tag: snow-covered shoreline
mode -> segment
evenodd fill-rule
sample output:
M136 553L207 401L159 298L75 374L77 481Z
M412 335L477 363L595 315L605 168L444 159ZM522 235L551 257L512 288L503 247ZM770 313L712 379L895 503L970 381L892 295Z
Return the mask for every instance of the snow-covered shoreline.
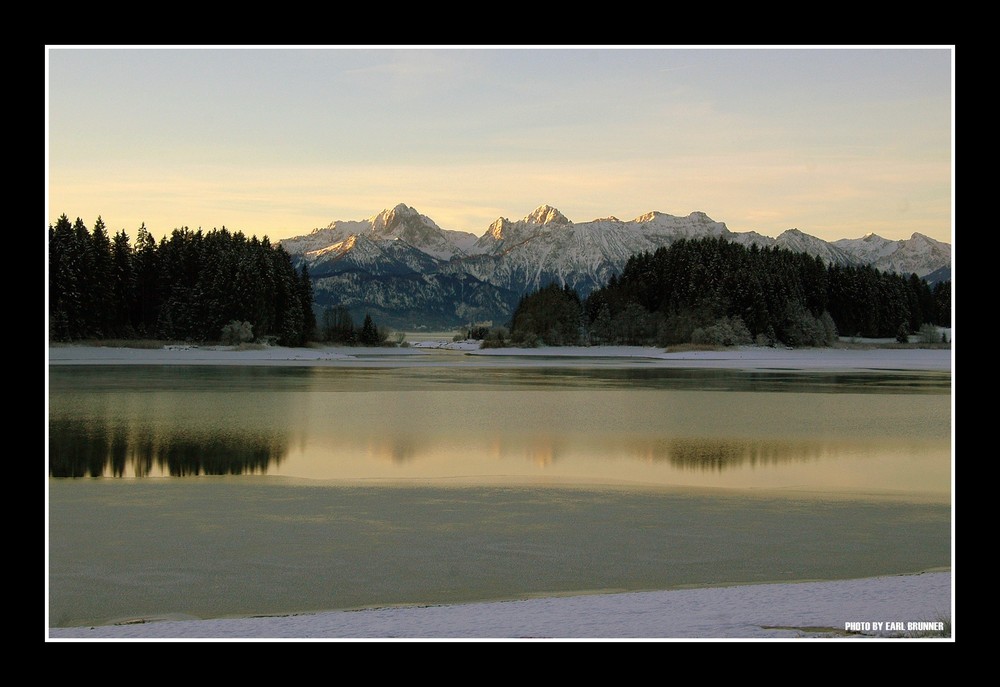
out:
M851 580L751 585L524 599L509 601L445 605L389 607L274 616L197 620L141 620L115 625L49 629L49 638L55 640L120 639L230 639L319 639L538 640L707 640L720 639L773 640L889 638L951 637L952 575L948 571Z
M814 348L794 349L742 346L722 350L666 352L658 347L622 346L515 348L479 349L477 342L423 341L408 347L371 348L357 347L290 348L274 346L242 349L220 346L167 346L147 349L72 345L55 345L48 348L48 363L52 365L134 364L235 365L317 365L448 364L478 365L579 363L586 359L614 360L683 368L704 368L762 370L822 370L952 371L953 351L947 348Z

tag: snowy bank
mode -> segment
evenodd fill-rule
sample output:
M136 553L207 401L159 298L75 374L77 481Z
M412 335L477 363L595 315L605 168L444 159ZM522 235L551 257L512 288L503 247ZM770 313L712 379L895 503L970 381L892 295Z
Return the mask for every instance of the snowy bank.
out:
M816 370L952 371L953 350L945 348L813 348L793 349L746 346L727 348L723 350L666 352L658 347L622 346L512 348L478 349L478 342L425 341L408 347L336 347L308 348L264 347L244 350L221 346L168 346L152 349L65 345L49 346L48 364L71 364L298 365L323 365L434 364L490 365L521 364L582 364L588 359L670 367L762 370Z
M409 607L392 607L281 616L199 620L137 621L120 625L49 629L49 639L275 639L501 639L524 640L565 639L758 639L902 637L943 636L938 627L950 632L952 600L951 572L929 572L920 574L822 582L808 582L525 599L514 601Z

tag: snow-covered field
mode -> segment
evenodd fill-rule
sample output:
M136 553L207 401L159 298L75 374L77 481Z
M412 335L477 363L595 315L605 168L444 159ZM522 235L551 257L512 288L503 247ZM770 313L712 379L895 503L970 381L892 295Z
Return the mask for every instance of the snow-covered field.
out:
M862 637L900 637L910 634L907 623L953 622L953 588L950 570L869 579L775 584L525 599L515 601L417 607L391 607L295 615L203 620L163 620L97 627L49 628L48 640L132 638L178 639L479 639L532 640L559 639L762 639L819 638L855 641ZM599 347L478 350L478 343L431 339L403 348L266 348L237 351L224 347L171 346L160 349L129 349L63 345L49 347L48 364L225 364L264 365L421 364L428 360L440 365L442 355L462 364L498 365L515 360L520 364L570 364L584 357L628 360L667 366L765 370L900 370L953 371L953 349L794 349L739 347L724 350L665 353L662 349L639 347Z

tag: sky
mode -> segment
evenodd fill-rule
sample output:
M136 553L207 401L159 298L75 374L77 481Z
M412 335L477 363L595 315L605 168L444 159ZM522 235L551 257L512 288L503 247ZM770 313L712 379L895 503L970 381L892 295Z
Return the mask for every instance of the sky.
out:
M874 233L894 241L917 233L954 243L954 46L794 47L526 46L51 46L47 47L46 227L64 214L91 227L100 216L111 233L124 230L133 240L142 224L157 238L177 228L227 228L277 241L343 220L364 220L403 202L444 228L482 235L496 218L520 219L542 204L552 205L576 223L611 216L628 221L653 210L679 216L701 211L736 232L755 231L773 238L791 227L829 241Z

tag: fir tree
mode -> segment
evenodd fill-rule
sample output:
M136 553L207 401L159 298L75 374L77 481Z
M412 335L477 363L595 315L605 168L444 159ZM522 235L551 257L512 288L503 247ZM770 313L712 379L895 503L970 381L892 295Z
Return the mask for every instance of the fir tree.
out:
M303 262L300 269L299 280L299 294L303 316L303 339L307 341L311 340L315 337L317 324L314 308L314 299L312 281L307 264Z
M362 345L371 346L379 345L380 339L378 330L372 319L370 314L366 314L359 337L359 341Z
M139 229L134 247L133 262L135 278L135 294L132 320L133 326L138 336L153 336L159 316L160 304L162 296L161 291L159 262L156 242L143 223Z
M114 272L111 242L103 221L99 215L90 238L91 267L90 300L91 334L100 337L109 337L115 335L114 328Z
M134 275L132 265L132 251L127 234L122 230L114 236L112 243L112 276L111 297L113 302L112 309L112 323L113 335L117 337L130 338L135 334L130 319L131 302L133 298L134 286Z
M76 335L76 321L82 308L80 300L78 272L79 266L74 259L75 252L75 234L67 215L62 214L55 225L49 227L49 301L50 335L57 340L71 340Z

